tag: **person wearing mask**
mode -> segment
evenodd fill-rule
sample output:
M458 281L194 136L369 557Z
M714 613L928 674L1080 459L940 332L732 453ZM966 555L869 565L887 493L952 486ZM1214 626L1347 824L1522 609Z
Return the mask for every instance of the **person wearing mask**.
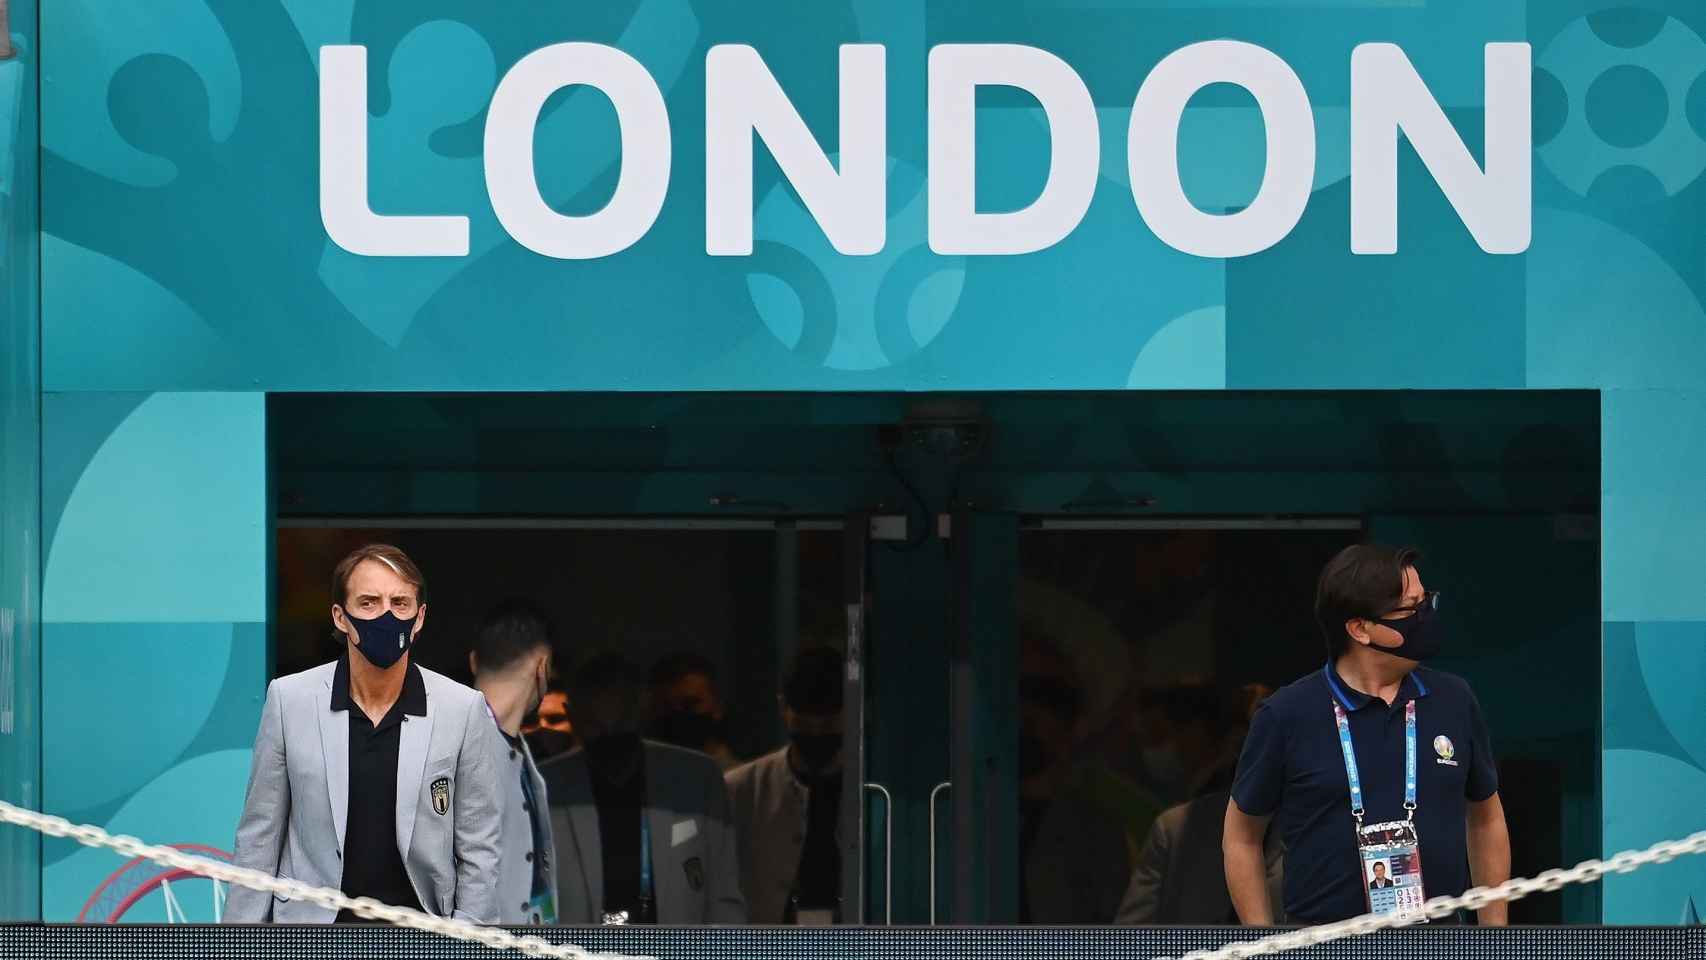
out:
M410 653L425 624L424 579L415 564L397 547L375 544L355 550L334 568L331 585L331 622L347 648L338 661L274 680L268 686L232 862L244 868L436 915L487 925L500 920L495 883L499 868L502 809L496 760L503 745L480 693L412 663ZM322 923L360 919L313 903L232 886L222 915L226 923Z
M1241 688L1233 698L1218 698L1212 705L1201 700L1201 689L1186 688L1185 695L1160 698L1177 706L1192 705L1197 709L1174 713L1175 721L1184 729L1199 728L1202 741L1222 743L1220 758L1200 781L1194 798L1165 810L1157 817L1143 844L1115 922L1122 925L1229 925L1237 922L1224 874L1222 844L1223 823L1239 749L1253 711L1271 690L1254 684ZM1270 892L1277 898L1283 879L1283 850L1277 829L1269 829L1265 842L1264 856Z
M1020 846L1020 923L1070 926L1112 923L1132 869L1125 816L1107 794L1103 772L1082 757L1080 731L1084 694L1075 670L1060 649L1040 634L1022 630L1020 648L1019 711ZM1144 831L1161 808L1151 803L1143 822Z
M843 790L843 656L828 647L809 647L799 652L788 673L780 699L783 721L790 740L783 748L730 771L727 777L738 841L743 888L754 924L823 925L841 922L840 814Z
M523 726L524 735L537 761L541 762L566 753L580 744L573 728L566 692L558 687L547 690L532 721Z
M1150 691L1145 698L1144 710L1160 720L1148 726L1153 736L1141 745L1140 750L1148 781L1157 794L1169 801L1184 801L1197 795L1199 785L1224 760L1226 707L1224 698L1207 683L1192 682L1177 684Z
M1471 885L1494 886L1509 878L1510 848L1488 729L1476 698L1462 678L1421 666L1440 649L1438 594L1424 590L1416 550L1356 544L1329 560L1319 578L1314 609L1328 647L1328 663L1270 697L1254 716L1226 811L1223 848L1228 887L1240 920L1247 924L1270 924L1275 914L1264 876L1263 839L1272 820L1286 843L1284 909L1290 921L1316 925L1368 913L1373 902L1390 911L1403 902L1397 895L1371 900L1367 888L1368 864L1375 859L1416 863L1426 896L1459 895ZM1497 902L1479 910L1479 923L1501 925L1507 921L1507 905ZM1406 885L1418 879L1416 870L1405 870Z
M541 765L551 804L551 825L562 855L557 858L558 922L581 925L612 924L704 925L745 923L747 910L739 888L734 836L721 768L704 754L640 738L645 681L644 673L617 654L598 656L577 671L569 689L583 746Z
M726 740L725 712L716 682L715 667L708 658L693 652L679 652L659 660L650 672L651 700L651 720L648 732L652 739L704 753L713 757L725 771L742 763Z
M498 880L498 905L501 923L516 925L554 924L556 920L555 859L545 785L528 744L521 734L523 721L540 708L552 670L552 642L550 626L543 613L527 602L511 600L488 612L468 659L477 689L484 695L492 720L505 743L495 763L505 781L501 870Z

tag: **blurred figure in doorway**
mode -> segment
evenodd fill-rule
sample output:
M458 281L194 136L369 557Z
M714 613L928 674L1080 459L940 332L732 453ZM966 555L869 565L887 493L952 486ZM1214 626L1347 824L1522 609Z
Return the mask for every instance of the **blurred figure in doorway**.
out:
M743 886L754 924L823 925L841 922L840 812L843 788L843 654L829 647L808 647L798 654L784 684L780 704L790 743L777 751L739 767L727 774L738 840Z
M1139 855L1115 922L1124 925L1229 925L1237 922L1225 879L1221 841L1225 811L1243 738L1255 709L1272 690L1252 683L1220 702L1224 705L1214 713L1203 711L1202 689L1184 688L1167 698L1179 705L1194 705L1200 709L1177 712L1176 719L1191 731L1181 741L1188 744L1217 743L1216 760L1196 777L1195 797L1163 812L1155 821ZM1269 831L1265 851L1270 892L1277 897L1283 883L1283 850L1277 829Z
M535 715L521 728L536 761L541 762L568 752L580 744L572 723L567 693L562 688L554 687L546 691Z
M1083 688L1066 657L1050 641L1031 631L1021 631L1019 696L1020 714L1020 923L1059 925L1091 925L1112 923L1132 867L1121 814L1106 785L1113 776L1084 761L1078 729L1083 710Z
M648 732L651 739L708 754L727 772L742 762L727 743L725 710L716 681L715 665L707 658L697 653L683 651L670 655L656 662L650 673L651 698L651 716Z

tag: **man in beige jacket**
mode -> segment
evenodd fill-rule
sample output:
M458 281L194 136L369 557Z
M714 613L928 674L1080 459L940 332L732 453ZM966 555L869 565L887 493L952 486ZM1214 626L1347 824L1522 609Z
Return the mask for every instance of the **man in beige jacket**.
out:
M800 652L785 683L781 699L783 718L790 738L787 746L728 772L727 779L735 823L743 889L753 924L825 925L849 920L841 915L841 862L838 838L842 792L842 655L830 648L808 648Z

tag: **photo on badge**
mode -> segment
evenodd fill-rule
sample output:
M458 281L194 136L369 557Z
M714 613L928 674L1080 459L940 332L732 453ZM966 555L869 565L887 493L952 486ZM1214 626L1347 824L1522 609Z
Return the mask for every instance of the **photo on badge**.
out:
M1425 901L1417 832L1413 821L1396 821L1365 826L1358 829L1358 841L1363 885L1370 914L1381 915L1419 910Z

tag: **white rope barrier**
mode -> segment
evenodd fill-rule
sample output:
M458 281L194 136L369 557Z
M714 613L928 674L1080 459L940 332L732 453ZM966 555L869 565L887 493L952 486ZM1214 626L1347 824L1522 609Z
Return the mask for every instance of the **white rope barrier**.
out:
M1270 935L1259 939L1232 943L1217 949L1188 952L1179 960L1242 960L1366 934L1381 930L1418 924L1429 918L1443 918L1460 909L1476 910L1493 903L1515 901L1536 892L1552 892L1568 885L1590 882L1610 873L1628 874L1645 865L1667 863L1679 857L1706 852L1706 830L1683 839L1663 842L1641 850L1625 850L1606 860L1587 860L1572 868L1547 870L1533 878L1515 878L1492 888L1473 888L1458 896L1441 896L1429 900L1416 910L1383 915L1365 915L1333 923Z
M87 846L109 849L131 858L143 858L165 867L298 900L309 901L332 910L348 910L361 917L457 939L552 960L651 960L655 958L593 953L571 944L552 944L536 937L514 935L500 928L488 927L383 904L370 898L349 898L336 889L321 888L185 853L172 848L148 845L133 837L113 835L93 825L77 825L59 817L41 814L0 801L0 820L51 836L69 838Z
M93 825L77 825L59 817L37 813L0 801L0 821L136 858L248 888L315 903L333 910L348 910L364 918L552 960L652 960L656 958L590 952L571 944L551 944L541 939L383 904L369 898L348 898L337 890L317 887L185 853L170 847L150 846L133 837L113 835ZM1416 910L1379 916L1367 915L1186 954L1178 960L1244 960L1445 917L1460 909L1477 910L1492 903L1514 901L1534 893L1555 891L1565 886L1590 882L1611 873L1626 874L1648 865L1666 863L1686 855L1706 853L1706 830L1682 839L1659 843L1642 850L1626 850L1606 860L1587 860L1570 869L1550 869L1533 878L1515 878L1492 888L1472 888L1461 895L1432 898Z

